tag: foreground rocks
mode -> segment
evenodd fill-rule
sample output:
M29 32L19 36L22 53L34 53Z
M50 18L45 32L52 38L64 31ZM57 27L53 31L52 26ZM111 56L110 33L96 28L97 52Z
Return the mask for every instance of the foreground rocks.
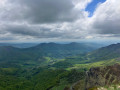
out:
M116 64L111 66L101 67L92 68L87 72L86 73L86 79L84 81L80 81L73 86L72 88L74 88L71 90L108 90L103 87L114 88L110 86L113 85L118 85L120 82L120 64ZM119 87L120 89L120 86Z
M92 68L88 71L90 72L87 72L86 83L86 89L93 88L93 87L108 86L113 84L117 84L120 83L120 65L119 64L115 64L115 65L103 67Z

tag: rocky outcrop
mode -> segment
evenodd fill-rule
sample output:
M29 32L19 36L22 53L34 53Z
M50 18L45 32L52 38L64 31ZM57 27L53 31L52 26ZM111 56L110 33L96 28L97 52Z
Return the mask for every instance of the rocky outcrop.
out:
M120 64L114 64L116 65L102 67L98 67L92 68L88 71L86 73L86 78L85 80L81 80L77 82L73 85L72 86L72 90L108 90L106 89L100 89L103 88L106 86L108 86L108 87L114 84L115 85L119 84L120 82Z
M90 90L88 89L93 88L99 87L113 85L111 84L116 84L120 83L120 65L118 64L116 64L111 66L101 67L92 68L87 72L86 81L86 90Z

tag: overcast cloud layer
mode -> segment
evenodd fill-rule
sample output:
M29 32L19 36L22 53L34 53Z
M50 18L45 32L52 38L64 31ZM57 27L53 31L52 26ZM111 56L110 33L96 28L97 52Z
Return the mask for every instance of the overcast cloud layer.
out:
M25 41L44 40L53 39L57 40L68 39L89 39L104 38L108 37L108 38L112 37L112 38L116 37L119 38L120 36L120 0L107 0L103 3L99 3L92 17L87 17L89 16L89 12L85 11L85 9L90 2L92 2L92 0L0 0L0 41Z

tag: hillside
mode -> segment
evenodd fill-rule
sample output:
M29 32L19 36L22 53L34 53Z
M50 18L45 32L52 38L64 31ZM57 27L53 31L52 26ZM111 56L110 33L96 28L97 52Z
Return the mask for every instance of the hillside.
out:
M43 43L34 47L28 48L17 48L10 46L1 46L0 49L0 89L3 90L10 90L8 89L15 90L28 90L39 90L40 88L43 90L73 90L83 90L86 88L91 90L95 90L97 88L105 88L110 86L114 84L119 86L119 69L120 67L119 62L120 64L119 52L120 44L115 44L111 45L98 49L94 51L96 44L87 44L73 43L67 44L47 43Z
M78 64L88 64L86 63L90 64L88 63L102 62L108 62L106 64L110 62L110 64L112 60L115 64L115 62L120 62L119 57L120 59L120 53L119 55L120 51L120 43L116 44L114 44L104 47L98 49L91 52L85 53L87 54L82 54L66 58L66 61L71 63Z
M119 90L120 79L119 74L120 76L120 70L119 72L120 66L120 44L118 43L119 44L114 44L104 47L101 48L94 51L88 53L84 55L79 55L74 57L66 58L66 60L65 61L70 63L70 64L74 63L72 67L73 68L69 67L68 69L77 69L81 68L85 69L85 67L88 71L86 73L86 79L83 79L78 81L72 85L73 90Z
M120 54L120 43L117 44L113 44L105 47L103 47L99 49L94 51L87 54L87 57L93 60L94 61L106 60L119 58L120 56L119 52Z
M37 45L39 43L0 43L0 46L10 46L18 48L29 48Z
M27 48L18 48L10 46L0 46L0 61L3 65L5 63L3 62L10 63L17 63L21 64L20 63L30 64L34 65L32 64L37 64L48 65L49 63L53 63L53 62L58 60L60 59L64 59L65 57L72 56L83 53L85 53L95 50L97 48L101 47L101 45L97 44L93 44L89 43L85 44L86 43L73 43L65 44L49 43L42 43L38 45L33 47Z

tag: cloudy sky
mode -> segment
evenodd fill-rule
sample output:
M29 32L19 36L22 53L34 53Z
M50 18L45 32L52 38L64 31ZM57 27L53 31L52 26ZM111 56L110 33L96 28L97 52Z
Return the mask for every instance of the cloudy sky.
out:
M43 41L62 41L66 40L70 41L77 40L100 39L112 39L114 38L119 39L120 37L120 0L0 0L0 42L22 42Z

